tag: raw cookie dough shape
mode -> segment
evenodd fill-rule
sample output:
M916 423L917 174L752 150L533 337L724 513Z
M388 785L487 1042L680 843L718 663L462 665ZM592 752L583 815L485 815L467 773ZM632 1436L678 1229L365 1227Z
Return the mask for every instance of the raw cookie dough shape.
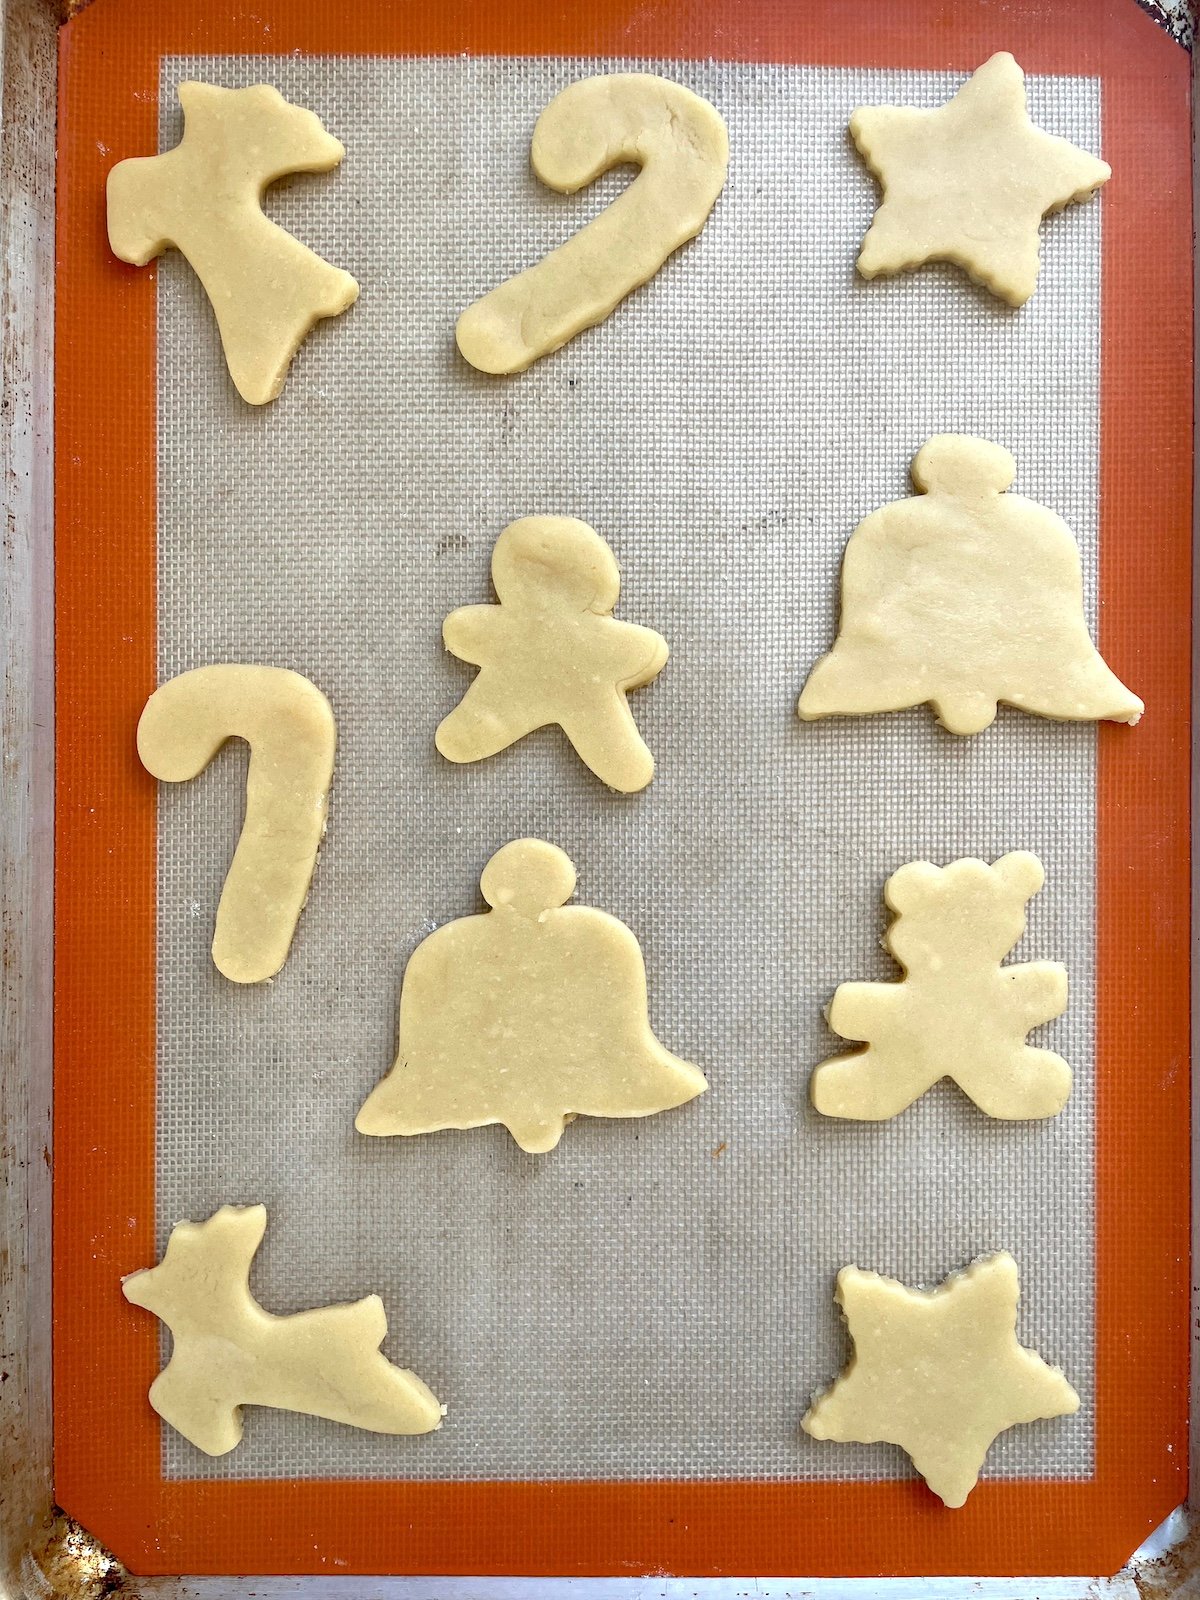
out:
M1000 446L970 436L938 435L917 453L911 473L919 495L886 505L860 522L847 543L842 567L840 628L833 650L816 664L798 701L801 719L886 712L929 703L943 726L955 734L975 734L993 723L998 701L1052 719L1136 722L1145 707L1108 668L1089 637L1084 617L1080 553L1068 526L1052 511L1022 496L1006 493L1017 471L1013 456Z
M283 966L308 893L325 827L336 744L336 728L330 702L307 678L284 668L220 663L186 672L161 685L145 704L136 735L142 764L158 779L172 783L194 778L207 766L227 739L240 736L251 745L244 823L219 901L212 950L214 964L231 981L254 984L274 976Z
M182 1222L173 1228L162 1263L123 1278L124 1298L153 1312L172 1330L172 1358L149 1389L149 1401L161 1417L199 1449L214 1457L234 1449L243 1436L241 1407L249 1403L309 1414L380 1433L419 1434L439 1428L444 1408L413 1372L393 1366L379 1350L388 1328L382 1300L373 1294L361 1300L278 1317L265 1311L250 1294L249 1269L266 1230L267 1212L262 1204L243 1207L223 1206L204 1223Z
M652 277L676 249L699 234L724 184L728 162L728 135L717 108L682 86L648 73L596 75L568 86L553 99L537 120L531 146L532 169L545 184L562 193L573 194L619 163L636 163L642 169L631 185L598 216L540 262L483 296L460 315L455 333L461 354L474 368L492 374L516 374L608 316L623 298Z
M1019 307L1035 293L1039 269L1039 228L1044 215L1090 197L1112 174L1107 163L1034 126L1028 116L1023 72L1009 52L1000 52L983 64L948 103L932 111L900 106L862 107L853 112L849 125L856 147L883 190L883 200L863 241L857 269L866 279L889 275L935 260L949 260L1008 303Z
M521 1148L534 1154L554 1148L574 1116L641 1117L679 1106L707 1090L700 1070L666 1051L653 1036L648 1019L645 969L637 939L623 923L595 908L565 905L575 889L575 868L562 850L539 839L519 839L495 852L481 876L481 890L492 911L452 921L424 939L409 960L402 983L396 1064L368 1097L355 1120L358 1131L371 1135L409 1135L503 1123Z
M500 604L471 606L454 611L443 624L443 640L450 653L482 669L458 705L441 723L434 738L439 752L453 762L472 762L491 756L538 728L551 724L560 726L585 764L608 786L626 793L648 786L654 774L654 757L639 735L625 693L653 681L668 659L668 644L653 630L613 619L620 588L619 567L609 547L586 523L567 517L527 517L509 524L499 537L492 555L492 579Z
M1076 1413L1080 1399L1061 1371L1018 1343L1015 1330L1019 1288L1017 1264L1007 1251L978 1260L930 1292L912 1290L896 1280L850 1266L839 1271L835 1298L844 1313L854 1352L845 1371L806 1413L801 1425L813 1438L862 1443L890 1442L904 1449L931 1490L950 1508L961 1507L975 1484L993 1439L1014 1425Z
M109 173L107 187L109 242L115 255L141 267L172 245L180 250L198 275L215 313L230 374L242 398L255 406L274 400L282 389L292 357L315 322L344 312L358 297L358 284L348 273L334 268L265 216L260 206L267 186L289 173L329 171L341 162L345 147L325 131L316 114L285 101L275 88L264 84L236 90L192 82L178 86L186 126L180 144L162 155L122 160Z
M1068 1099L1073 1074L1058 1054L1025 1044L1029 1030L1060 1015L1067 1005L1067 973L1060 963L999 964L1026 931L1025 905L1044 885L1044 869L1033 854L1014 851L991 865L969 857L939 868L926 862L909 863L894 873L885 886L885 899L894 916L883 943L907 974L901 982L852 982L839 985L827 1015L830 1026L845 1038L867 1041L862 1051L828 1059L814 1069L810 1087L814 1107L825 1116L880 1121L900 1113L943 1076L950 1076L987 1115L1008 1120L1043 1118L1058 1114Z

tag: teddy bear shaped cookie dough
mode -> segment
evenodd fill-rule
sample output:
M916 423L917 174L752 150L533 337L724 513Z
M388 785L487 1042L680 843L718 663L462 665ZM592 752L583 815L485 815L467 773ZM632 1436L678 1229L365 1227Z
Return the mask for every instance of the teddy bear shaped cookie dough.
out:
M823 1061L812 1073L811 1094L815 1108L827 1116L880 1121L900 1113L943 1076L950 1076L988 1116L1012 1120L1050 1117L1062 1110L1071 1089L1071 1067L1057 1054L1025 1043L1029 1030L1060 1015L1067 1005L1067 975L1064 966L1052 962L1000 965L1025 931L1025 906L1044 884L1043 866L1031 853L1014 851L991 865L976 859L958 860L941 869L924 861L906 864L888 879L884 898L894 917L884 945L906 972L903 982L850 982L839 985L827 1014L830 1027L846 1038L866 1042L862 1050Z

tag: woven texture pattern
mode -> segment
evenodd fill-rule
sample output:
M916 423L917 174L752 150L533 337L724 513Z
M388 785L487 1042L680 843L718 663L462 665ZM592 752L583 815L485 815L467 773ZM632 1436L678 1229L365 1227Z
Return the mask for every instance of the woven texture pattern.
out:
M1079 539L1094 618L1101 204L1075 208L1045 224L1042 286L1017 314L947 267L865 285L852 266L877 195L844 130L859 103L940 104L961 80L936 74L670 63L663 71L715 101L730 125L730 180L703 234L606 322L514 380L484 379L457 358L452 326L464 305L574 232L628 181L618 172L572 199L548 193L528 172L529 133L542 106L596 61L217 58L163 63L161 145L178 140L177 82L270 83L320 115L349 152L338 172L280 185L266 210L363 286L359 304L309 338L277 404L253 411L235 396L203 290L174 252L159 265L159 663L161 678L213 660L265 662L305 672L330 696L339 722L339 756L326 843L289 962L272 985L242 990L219 978L207 954L215 908L241 819L245 753L231 748L195 783L162 787L159 829L158 1211L161 1234L224 1203L265 1202L271 1222L251 1287L276 1312L379 1291L389 1312L388 1354L419 1372L451 1410L440 1433L419 1440L376 1437L312 1419L251 1409L242 1447L215 1463L164 1429L169 1476L879 1478L909 1470L894 1448L819 1444L798 1431L805 1404L844 1364L848 1346L832 1297L834 1273L848 1261L922 1284L1000 1247L1022 1267L1021 1339L1064 1368L1084 1400L1081 1415L1012 1431L991 1452L989 1474L1086 1477L1091 1467L1094 731L1002 712L992 730L965 742L938 730L929 711L801 726L792 709L807 670L833 639L840 554L857 520L909 490L910 457L933 432L978 432L1018 457L1017 489L1062 514ZM560 843L579 868L578 899L622 917L642 941L656 1035L708 1073L709 1095L641 1123L575 1122L551 1156L526 1157L501 1128L388 1141L357 1136L354 1112L392 1061L400 975L416 943L438 923L479 909L478 872L499 843L528 833ZM839 981L899 975L880 947L883 880L902 862L1013 850L1035 850L1049 875L1015 959L1062 959L1071 973L1069 1013L1033 1038L1067 1056L1077 1075L1067 1111L1043 1125L992 1123L947 1083L881 1126L823 1121L807 1104L809 1070L836 1045L821 1014ZM550 729L473 768L437 757L432 732L472 677L440 648L441 619L456 606L490 599L489 551L506 522L534 512L582 516L612 545L623 570L621 617L658 628L673 651L662 678L630 700L659 772L640 797L609 794ZM1030 110L1042 127L1099 151L1099 92L1090 79L1030 79Z

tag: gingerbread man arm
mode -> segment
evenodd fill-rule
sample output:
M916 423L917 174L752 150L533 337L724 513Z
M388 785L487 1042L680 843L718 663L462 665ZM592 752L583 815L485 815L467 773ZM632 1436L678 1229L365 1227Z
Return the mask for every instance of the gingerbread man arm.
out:
M454 657L473 665L484 666L496 651L498 634L503 621L500 606L486 604L463 607L449 614L444 620L442 632L444 646Z
M607 669L613 673L617 688L623 692L645 686L660 673L668 658L669 648L661 635L649 628L606 617L602 638Z

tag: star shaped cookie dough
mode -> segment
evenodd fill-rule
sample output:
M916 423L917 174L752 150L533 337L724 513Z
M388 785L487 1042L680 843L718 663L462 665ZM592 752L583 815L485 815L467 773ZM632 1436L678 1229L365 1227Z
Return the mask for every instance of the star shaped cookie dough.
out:
M1019 1289L1017 1265L1010 1254L1003 1252L977 1261L930 1292L912 1290L895 1280L849 1266L838 1273L836 1299L844 1313L855 1351L846 1370L810 1408L801 1425L814 1438L866 1443L887 1442L902 1446L931 1489L950 1507L961 1507L975 1484L988 1449L1000 1433L1017 1424L1076 1412L1081 1402L1061 1371L1018 1343L1015 1332Z
M951 261L1008 303L1019 307L1034 294L1039 270L1039 226L1044 215L1091 196L1112 174L1107 163L1032 125L1027 110L1023 72L1010 53L1000 52L983 64L948 103L932 111L900 106L862 107L853 112L849 126L854 143L883 190L883 199L862 244L857 267L866 279L892 274L935 260Z

